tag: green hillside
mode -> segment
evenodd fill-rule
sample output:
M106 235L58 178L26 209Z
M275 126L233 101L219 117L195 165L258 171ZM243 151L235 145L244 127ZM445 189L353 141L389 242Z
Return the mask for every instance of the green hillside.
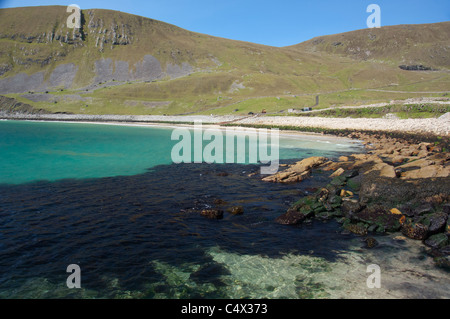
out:
M416 25L402 25L360 30L339 34L318 37L300 44L291 47L302 52L306 51L313 52L325 52L349 57L359 60L377 60L396 65L422 65L439 69L450 69L450 56L449 52L450 38L450 21L440 23Z
M316 39L291 47L280 48L220 38L188 31L163 22L115 11L95 9L82 10L81 30L68 29L66 7L51 6L5 9L0 9L0 94L48 112L67 112L81 114L243 114L265 110L272 112L315 105L316 95L321 96L318 108L351 104L356 105L422 96L441 96L450 89L449 57L443 53L450 45L448 34L450 23L419 26L387 27L376 30L364 30ZM422 63L439 71L406 71L399 68L401 62ZM373 52L365 58L346 52L355 45ZM384 32L403 40L391 51L390 41L383 38ZM418 49L411 49L417 47L437 51L435 57L430 57ZM422 28L426 31L422 38L417 35ZM386 93L369 89L399 91ZM342 45L332 45L340 38ZM368 33L377 35L370 41ZM418 93L414 92L440 92L436 93Z

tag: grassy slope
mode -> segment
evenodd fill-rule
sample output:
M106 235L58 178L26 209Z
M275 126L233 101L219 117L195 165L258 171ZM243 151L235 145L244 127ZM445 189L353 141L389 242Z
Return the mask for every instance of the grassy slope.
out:
M436 68L450 68L450 57L448 53L448 49L450 36L450 22L443 22L441 23L414 25L401 25L370 29L365 29L339 34L318 37L297 45L292 46L291 48L301 51L327 52L351 57L358 60L374 59L397 65L404 64L408 65L417 64L421 64Z
M37 38L52 31L56 34L64 35L73 32L64 26L68 15L63 7L46 7L0 9L0 66L9 65L13 68L2 77L24 72L29 74L45 69L47 78L57 65L65 63L75 63L79 69L75 81L75 89L63 92L57 91L49 92L51 97L48 101L32 102L18 94L9 95L26 103L55 112L67 112L93 114L183 114L192 113L215 114L258 112L264 109L271 112L314 105L317 93L321 95L319 107L362 104L421 96L440 96L441 94L419 94L402 92L429 91L448 91L450 79L448 72L412 72L399 70L396 62L398 51L414 60L417 53L402 41L393 51L386 52L383 37L379 33L388 30L390 35L402 38L412 37L414 42L421 42L426 47L448 44L448 40L435 33L447 30L449 24L439 24L423 27L426 31L423 39L417 39L417 26L400 30L395 26L370 31L366 30L335 36L350 41L351 45L359 44L368 32L377 34L377 46L371 49L376 60L361 59L336 49L330 50L326 43L334 41L333 36L326 37L320 46L311 46L311 41L292 47L278 48L219 38L187 31L172 25L146 18L109 10L83 10L84 20L83 27L84 41L71 45L57 41L50 43L38 43ZM94 75L94 62L100 58L128 61L131 68L147 54L152 54L160 61L164 69L168 63L179 64L187 62L195 68L191 76L175 79L162 79L153 83L131 82L87 92L76 89L93 83ZM102 53L96 45L99 32L110 32L115 26L125 29L130 41L128 45L112 46L106 43ZM432 59L443 66L448 66L448 57L442 60ZM370 91L366 89L396 90L401 93ZM81 95L83 100L69 97L74 94ZM48 64L42 63L50 56ZM31 41L27 40L30 36L36 38Z

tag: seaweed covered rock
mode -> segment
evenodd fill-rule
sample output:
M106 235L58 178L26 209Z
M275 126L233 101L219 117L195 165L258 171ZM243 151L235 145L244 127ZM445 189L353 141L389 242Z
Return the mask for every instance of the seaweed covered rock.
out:
M296 203L285 213L275 219L275 222L285 225L294 225L298 224L302 222L306 219L311 217L315 214L314 209L320 206L317 202L313 196L309 196L303 198Z
M275 223L276 222L283 225L295 225L299 224L304 221L307 217L306 215L293 208L292 208L287 211L287 212L280 216L275 219Z
M363 209L359 212L352 215L352 219L358 222L362 222L366 224L371 225L378 226L374 229L379 229L384 231L393 232L398 231L401 227L401 215L394 214L380 205L376 205L372 206L369 206Z
M366 227L360 224L349 224L343 227L345 229L357 235L362 236L366 236L368 233L368 231Z
M353 199L349 199L345 198L341 206L341 210L346 217L350 218L355 214L359 213L361 210L365 208L358 200Z
M347 177L344 175L339 175L341 176L334 177L332 181L330 183L331 186L341 187L345 185L346 185L347 181Z

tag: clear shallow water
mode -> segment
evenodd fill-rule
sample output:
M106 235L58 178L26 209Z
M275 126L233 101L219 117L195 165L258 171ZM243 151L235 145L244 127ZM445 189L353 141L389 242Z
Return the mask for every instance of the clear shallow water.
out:
M172 147L171 143L160 143L161 139L170 141L170 131L168 130L107 125L96 125L72 123L58 123L7 121L0 123L0 183L8 183L15 184L39 180L48 180L52 181L67 178L85 178L135 174L142 173L148 168L161 164L167 164L171 163L170 152Z
M26 181L0 185L0 298L257 298L434 297L448 297L448 276L435 268L417 243L398 241L387 236L378 238L381 245L371 252L364 249L360 238L341 235L335 222L288 227L276 224L272 221L309 190L328 177L320 175L301 184L285 185L263 183L257 175L249 179L248 174L259 171L259 165L235 165L176 164L149 162L157 152L147 153L140 148L151 140L148 128L52 123L19 123L13 131L2 130L2 146L8 145L8 157L2 152L2 161L7 158L15 171L25 165L19 155L28 152L27 158L43 162L42 157L54 164L47 169L28 169L37 176ZM62 157L36 154L17 140L22 136L35 149L72 151L81 154L123 154L129 157L131 169L116 155L113 163L100 173L106 156L81 156L82 161L70 162L81 157L71 154ZM339 156L343 151L333 152L328 147L301 148L295 140L287 139L283 157L299 158L314 155ZM244 215L236 216L226 213L223 220L209 220L190 210L215 207L225 209L237 205L244 206ZM383 269L382 289L374 291L366 287L366 266L377 262ZM81 268L82 290L69 290L66 286L68 264L78 264ZM167 130L159 129L155 133L159 139L171 137ZM88 163L96 165L96 170L82 170ZM168 146L157 146L163 155ZM51 170L54 165L62 167L56 173ZM41 149L38 141L46 146Z
M173 129L167 128L136 126L106 125L73 123L37 122L19 121L0 121L0 183L17 184L41 180L53 181L68 178L93 178L140 174L157 165L172 164L171 150L178 141L172 141L171 136ZM321 154L329 156L336 156L336 152L353 149L358 150L358 146L348 140L340 139L338 143L319 137L295 137L285 136L280 139L280 159L298 158ZM204 146L209 142L205 141Z

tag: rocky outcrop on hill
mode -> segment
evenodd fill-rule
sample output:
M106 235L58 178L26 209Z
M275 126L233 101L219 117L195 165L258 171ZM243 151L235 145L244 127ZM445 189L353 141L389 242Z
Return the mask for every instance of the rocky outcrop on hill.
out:
M14 33L0 33L0 38L12 40L20 42L31 43L46 44L50 44L56 42L63 43L75 46L83 46L84 36L82 27L81 29L74 28L69 30L64 24L57 24L51 28L41 33L25 34L20 32Z
M13 98L10 98L3 96L0 95L0 114L10 114L14 113L27 114L46 114L50 113L46 111L41 109L36 109L33 107L27 104L20 102Z
M108 44L112 50L115 46L122 45L126 45L130 44L133 38L131 29L130 25L122 23L112 23L109 25L106 24L101 17L97 17L94 10L87 10L86 15L89 21L87 23L87 34L95 39L95 47L102 53Z
M74 79L79 68L75 64L72 63L68 64L63 64L56 67L51 73L47 80L45 78L45 72L42 71L29 75L25 73L20 73L14 76L2 79L0 79L0 93L4 94L15 93L21 93L29 91L43 91L50 89L62 88L67 89L71 87Z
M436 70L430 67L425 66L421 65L402 65L398 67L401 68L399 69L410 71L436 71Z
M0 32L0 38L28 43L49 44L56 42L67 44L75 47L80 46L84 46L87 37L91 37L99 51L103 52L104 48L108 45L112 48L118 45L126 45L130 44L133 38L131 28L129 24L116 22L108 23L104 22L103 17L94 15L96 10L80 10L81 16L81 28L68 28L65 22L67 15L61 14L60 21L55 21L55 25L49 26L47 30L38 33L34 32L30 33L16 32Z
M0 84L0 94L21 93L32 91L39 92L80 87L80 89L92 89L96 85L108 82L151 81L167 77L174 78L190 75L194 68L187 62L179 58L180 51L170 53L164 50L162 54L171 55L172 59L156 58L151 45L144 48L137 38L144 22L149 31L157 32L158 27L153 29L153 20L121 13L114 13L107 10L94 9L90 10L81 10L81 28L68 28L66 20L69 16L64 7L39 7L34 10L14 10L14 14L20 20L21 14L34 21L39 21L39 32L33 28L19 25L13 20L4 22L4 26L0 30L0 39L6 39L11 40L11 49L4 47L0 55L9 55L9 61L0 61ZM122 54L118 57L109 55L114 48L133 45L131 57ZM89 61L80 61L79 55L90 56ZM49 14L49 22L43 22L42 18L45 14ZM75 84L75 78L80 82ZM103 57L99 52L107 55ZM27 70L34 69L34 73Z

